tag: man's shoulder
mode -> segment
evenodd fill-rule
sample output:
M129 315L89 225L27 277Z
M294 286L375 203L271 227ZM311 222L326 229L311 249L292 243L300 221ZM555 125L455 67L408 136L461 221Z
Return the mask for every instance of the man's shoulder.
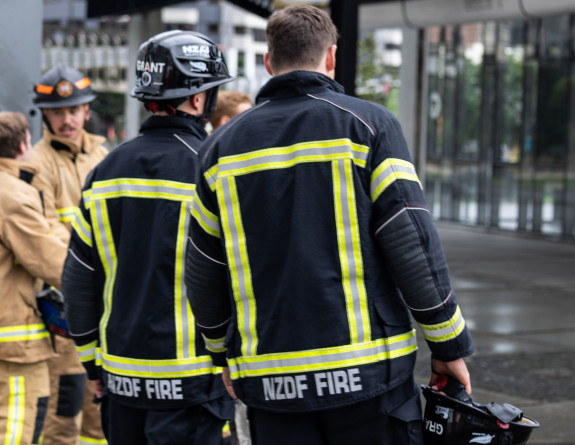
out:
M6 172L0 171L0 201L2 209L11 213L15 209L21 208L22 206L31 204L35 205L40 202L40 196L37 190L33 186L22 180Z

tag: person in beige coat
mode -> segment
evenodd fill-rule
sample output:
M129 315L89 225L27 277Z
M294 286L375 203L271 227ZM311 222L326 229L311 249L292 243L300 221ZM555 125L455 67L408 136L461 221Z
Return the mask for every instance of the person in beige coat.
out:
M23 445L38 443L49 395L49 383L48 360L54 355L50 335L41 318L35 295L39 279L59 289L61 283L60 278L68 247L53 235L45 218L40 194L30 183L36 170L28 161L31 150L30 135L26 118L20 113L0 111L0 299L2 309L0 313L0 443L17 443Z
M63 65L59 65L44 74L35 88L34 102L42 111L44 126L42 139L35 144L32 153L32 163L37 166L38 173L33 185L43 193L47 218L54 233L67 245L70 238L71 225L80 199L82 187L88 174L109 152L103 145L105 138L88 132L83 128L90 115L90 102L96 98L89 79L76 69ZM43 436L42 445L102 444L106 443L101 427L100 416L94 400L95 394L91 384L87 383L85 372L72 340L58 336L56 340L57 356L50 361L51 395Z

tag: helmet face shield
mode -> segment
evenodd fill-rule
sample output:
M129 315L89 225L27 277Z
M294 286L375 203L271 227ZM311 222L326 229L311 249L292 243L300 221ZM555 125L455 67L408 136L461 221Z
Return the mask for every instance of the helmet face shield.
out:
M142 101L154 100L158 101L185 98L210 89L234 79L229 74L222 53L216 44L201 34L189 31L176 31L165 32L153 37L141 45L136 64L136 86L131 95Z
M526 444L533 430L539 426L538 422L522 415L521 411L508 404L500 405L492 403L483 405L474 402L466 403L423 385L422 388L426 403L424 414L424 441L426 445L475 444L508 445L522 445ZM498 416L509 422L505 424Z

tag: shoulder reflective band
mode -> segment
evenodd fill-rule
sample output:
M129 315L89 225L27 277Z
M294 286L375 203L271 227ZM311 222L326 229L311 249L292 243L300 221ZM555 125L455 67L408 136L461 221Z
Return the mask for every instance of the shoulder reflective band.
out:
M237 176L265 170L288 168L301 163L318 162L329 162L341 159L352 159L355 164L365 168L369 147L354 143L348 139L337 139L335 140L306 142L285 147L268 148L239 155L229 156L219 159L218 163L205 173L205 178L213 191L218 178L229 176Z
M421 184L414 168L413 164L404 160L395 158L388 158L383 161L374 171L372 174L371 185L371 195L372 201L376 201L379 196L394 182L401 179L417 182L421 188Z

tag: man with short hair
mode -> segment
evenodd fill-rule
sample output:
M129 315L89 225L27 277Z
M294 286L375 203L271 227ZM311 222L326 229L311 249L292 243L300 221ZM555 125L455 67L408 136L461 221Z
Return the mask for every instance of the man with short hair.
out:
M35 87L34 104L41 109L44 125L43 135L33 148L31 162L37 167L38 173L33 183L43 194L47 218L54 233L67 245L70 239L71 223L75 215L82 188L87 175L109 152L103 145L105 137L86 132L84 126L90 117L90 104L96 97L92 89L90 80L81 72L71 67L60 64L45 73ZM86 385L86 374L71 339L56 335L55 340L57 355L50 361L51 393L42 441L44 445L75 445L79 443L102 444L106 443L101 427L98 410L92 385Z
M2 307L0 314L0 443L25 445L38 443L48 403L49 389L48 361L54 354L49 333L40 316L35 294L38 280L42 280L56 287L60 288L60 277L66 254L66 245L50 232L50 228L43 212L42 200L38 191L30 184L36 171L29 162L31 146L28 122L23 114L12 112L0 112L0 300Z
M186 268L188 295L194 314L215 364L223 367L226 387L247 405L253 443L257 445L396 444L422 445L423 427L419 390L413 375L417 345L411 317L418 323L432 352L430 385L435 384L441 374L451 374L471 392L470 376L463 358L473 353L473 345L450 282L445 256L397 118L382 106L346 95L334 78L338 32L326 11L309 5L296 5L275 11L268 20L265 65L272 78L260 89L255 106L213 134L202 144Z
M66 298L66 314L70 329L90 378L102 387L102 421L110 445L220 445L226 420L233 418L233 400L229 397L196 329L186 296L183 275L191 203L194 197L193 171L200 155L198 146L208 136L204 127L213 111L219 86L231 80L222 54L215 43L200 33L175 30L156 35L141 45L136 64L136 86L132 93L153 114L141 124L140 135L116 147L93 171L86 182L73 232L63 276L63 292Z

